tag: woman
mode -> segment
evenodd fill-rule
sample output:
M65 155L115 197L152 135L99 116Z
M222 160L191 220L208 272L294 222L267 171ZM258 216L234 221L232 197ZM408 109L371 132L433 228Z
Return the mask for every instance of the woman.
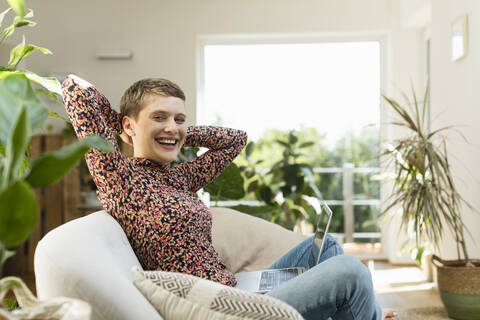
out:
M247 140L246 132L225 128L204 126L186 127L185 95L177 85L165 79L144 79L133 84L124 94L120 103L121 114L114 111L105 97L89 84L75 76L69 76L62 84L64 103L78 138L93 134L102 135L114 145L114 153L106 153L91 149L86 155L86 161L98 189L98 196L106 211L117 220L125 232L136 255L145 270L161 270L186 273L232 286L236 284L235 278L220 259L212 245L211 229L212 223L211 215L207 207L195 197L195 192L210 182L224 170L242 150ZM370 276L367 270L354 258L344 255L339 244L329 237L321 256L324 262L269 293L298 309L306 319L324 319L330 316L334 319L381 319L382 315L374 296ZM310 249L309 244L305 242L291 251L271 267L298 266L308 262ZM210 150L192 161L170 168L170 163L175 160L183 145L205 147ZM134 153L133 159L121 155L114 134L120 135L123 140L133 145Z

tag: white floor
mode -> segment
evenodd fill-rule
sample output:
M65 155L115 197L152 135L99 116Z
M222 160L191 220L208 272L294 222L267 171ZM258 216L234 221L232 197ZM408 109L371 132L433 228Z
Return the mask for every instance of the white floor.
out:
M415 266L400 266L392 265L386 262L380 261L369 261L368 265L372 275L377 299L383 307L402 308L415 308L443 306L434 282L427 281L425 276L421 270Z

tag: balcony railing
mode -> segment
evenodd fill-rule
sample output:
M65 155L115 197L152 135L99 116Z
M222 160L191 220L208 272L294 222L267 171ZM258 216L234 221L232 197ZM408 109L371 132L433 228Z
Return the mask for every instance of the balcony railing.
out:
M354 214L354 206L380 206L380 199L370 199L354 200L354 182L353 175L357 173L364 174L377 173L381 172L379 168L371 167L355 168L352 163L345 163L343 167L314 168L313 170L314 174L331 173L341 173L343 178L343 200L333 200L325 199L324 201L330 206L344 206L344 233L335 233L334 235L338 238L342 238L343 242L353 242L354 238L375 239L380 239L381 235L380 232L354 232L354 223L355 219ZM243 200L238 201L218 201L217 206L232 206L241 204L254 206L255 205L261 205L262 202L254 200Z

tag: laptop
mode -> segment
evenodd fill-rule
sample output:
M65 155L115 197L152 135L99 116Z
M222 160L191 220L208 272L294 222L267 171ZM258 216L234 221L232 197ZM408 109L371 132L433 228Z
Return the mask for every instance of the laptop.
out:
M242 272L235 275L237 282L236 288L252 292L261 293L265 293L272 290L282 284L307 271L310 266L305 267L299 267L279 269L273 269L250 272ZM320 257L333 214L331 210L326 203L322 202L321 208L317 225L315 231L315 236L311 239L318 247L320 250L316 262L312 267L318 264L320 260Z

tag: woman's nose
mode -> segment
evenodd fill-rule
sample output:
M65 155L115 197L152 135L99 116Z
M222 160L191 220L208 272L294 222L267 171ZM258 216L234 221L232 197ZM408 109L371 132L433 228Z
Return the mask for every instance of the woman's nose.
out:
M174 119L170 119L166 124L164 129L165 129L166 132L174 132L174 134L177 130L177 124Z

